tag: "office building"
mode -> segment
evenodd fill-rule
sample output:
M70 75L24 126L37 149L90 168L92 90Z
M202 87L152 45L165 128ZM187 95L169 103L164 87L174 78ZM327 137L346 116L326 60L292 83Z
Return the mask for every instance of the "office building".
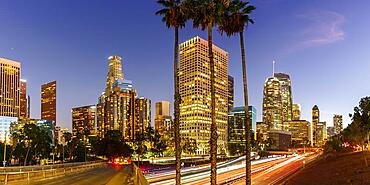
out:
M23 79L20 79L20 118L28 118L28 110L27 93L27 81Z
M341 133L343 129L343 119L342 115L334 115L333 117L334 133L336 135Z
M56 126L55 129L55 139L58 144L66 145L67 144L65 140L64 135L65 133L69 132L68 128L61 128L60 126Z
M147 131L148 127L151 127L151 100L143 97L141 97L135 99L135 114L134 135L134 140L138 135L143 134Z
M0 116L0 141L3 142L4 142L6 138L6 140L7 144L10 140L9 141L9 137L12 133L10 129L11 124L12 124L18 121L18 117L12 117L4 116Z
M285 73L274 73L274 77L278 79L280 81L280 85L282 109L282 116L283 126L283 130L288 130L289 125L283 123L293 120L292 119L293 116L292 111L292 107L293 103L292 102L292 98L291 81L289 75Z
M315 105L312 109L312 120L311 124L312 122L311 129L312 127L311 136L312 145L316 146L317 142L317 126L320 120L319 119L319 109L317 105Z
M229 112L233 109L234 105L234 78L230 75L228 75L228 112Z
M55 125L56 121L56 102L57 90L56 81L54 81L42 85L41 88L41 119L45 120L49 120L54 122Z
M336 135L335 132L335 128L333 127L327 127L327 133L328 139Z
M104 137L105 133L110 130L118 130L122 133L125 140L130 142L133 141L135 134L134 124L135 118L135 100L137 95L136 91L133 87L132 81L125 79L122 70L121 56L112 56L108 58L108 63L109 69L108 69L106 85L105 92L99 97L97 107L97 134L100 138Z
M264 86L263 109L263 120L262 118L263 123L269 126L269 130L283 130L283 118L282 103L281 92L280 88L281 84L279 80L275 77L271 77L267 79L266 80Z
M244 106L242 107L236 107L231 110L228 115L228 142L232 144L243 145L245 146L245 108ZM250 119L250 125L251 131L250 129L251 140L255 140L256 138L256 114L257 114L256 110L253 106L249 106L248 108Z
M161 101L155 103L155 129L162 135L166 135L170 134L172 127L172 119L170 109L170 102L168 101Z
M301 109L300 104L293 104L292 110L292 114L293 114L292 120L300 120L301 118Z
M272 145L269 147L273 150L287 150L290 146L291 148L291 137L292 137L290 132L281 130L271 130L269 131L268 132L268 139L269 137L272 141Z
M137 94L134 88L133 89L132 81L128 80L119 80L114 82L112 86L112 91L108 95L104 94L99 97L97 108L98 117L97 120L98 137L104 137L105 133L109 130L118 130L122 132L124 139L131 142L134 138L135 103L135 101Z
M179 81L179 88L181 100L180 107L180 133L183 138L188 139L193 139L197 141L197 148L196 155L205 155L209 154L210 148L209 146L211 122L211 89L210 68L208 52L208 41L204 40L199 37L195 37L180 44L180 58ZM215 45L213 45L213 49L215 68L216 74L215 72L216 121L218 137L217 143L218 145L218 152L226 153L227 143L228 96L228 53Z
M289 125L289 131L291 134L292 146L295 147L308 146L310 143L309 137L310 135L310 122L305 120L293 120L286 123Z
M112 90L113 84L113 83L119 80L123 80L124 79L124 75L122 71L122 61L121 63L122 58L120 56L114 55L116 56L110 56L108 59L109 65L108 63L109 68L106 80L106 88L105 92L107 96Z
M327 138L327 133L326 122L319 122L317 125L316 129L316 133L317 141L316 140L317 146L324 146L325 142L326 144Z
M0 116L11 117L19 117L20 115L20 84L21 68L21 64L18 62L3 58L0 58L0 112Z
M72 108L72 132L73 136L75 136L79 133L80 134L87 135L85 134L92 135L96 135L96 119L97 109L95 105L87 105L89 106L84 106L80 107Z

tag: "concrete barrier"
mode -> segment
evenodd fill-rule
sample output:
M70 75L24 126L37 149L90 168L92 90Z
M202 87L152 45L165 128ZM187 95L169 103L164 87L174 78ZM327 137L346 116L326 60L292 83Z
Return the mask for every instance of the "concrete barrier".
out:
M91 169L103 167L107 166L106 162L99 161L99 162L75 163L69 163L57 165L37 166L15 167L5 167L0 170L0 183L7 184L11 182L27 181L44 179L59 176L70 174L79 173Z

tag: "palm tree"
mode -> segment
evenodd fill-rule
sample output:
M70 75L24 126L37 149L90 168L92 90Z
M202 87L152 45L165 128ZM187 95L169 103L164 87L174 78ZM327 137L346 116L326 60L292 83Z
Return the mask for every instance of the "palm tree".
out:
M183 28L188 18L186 9L183 2L180 0L159 0L156 2L164 8L156 12L156 15L160 15L163 17L162 20L168 28L173 28L175 32L174 53L174 117L175 145L176 155L175 153L176 159L176 185L180 185L181 183L180 179L181 175L180 171L181 167L180 131L179 124L179 113L180 111L179 106L180 100L178 78L178 62L179 48L178 33L179 29Z
M242 59L243 83L244 92L245 112L245 120L246 153L246 185L251 185L251 166L250 155L251 143L250 132L251 128L248 106L248 97L247 78L246 61L245 57L244 36L244 31L245 27L254 22L249 16L252 12L252 11L256 9L254 6L249 5L249 2L244 2L240 0L233 0L230 5L220 27L219 28L221 32L225 32L229 37L235 34L239 34Z
M212 32L214 27L221 23L222 18L225 10L229 4L229 0L193 0L191 2L193 9L190 14L190 16L193 20L193 26L196 28L200 27L203 32L206 28L208 32L208 50L210 66L211 96L211 126L210 149L211 175L210 177L211 185L216 185L217 167L217 142L218 134L217 136L216 113L215 108L216 104L215 89L215 66L213 52L213 37Z

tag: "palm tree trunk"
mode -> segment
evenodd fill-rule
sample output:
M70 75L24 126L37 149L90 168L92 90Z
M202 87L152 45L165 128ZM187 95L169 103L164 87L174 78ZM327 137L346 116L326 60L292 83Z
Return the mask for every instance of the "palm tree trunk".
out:
M240 43L242 59L243 81L244 94L245 110L245 130L246 150L246 185L251 185L251 159L250 161L251 154L251 150L250 152L251 146L251 137L250 139L251 133L251 126L249 112L248 96L247 79L246 59L245 58L244 38L244 31L240 32Z
M175 151L176 161L176 185L180 185L181 183L181 171L180 173L181 167L181 163L180 134L179 113L180 96L179 92L178 73L178 55L179 51L178 36L178 27L176 27L175 29L175 33L174 54L174 121L175 141L175 147L176 153Z
M217 133L216 118L215 105L216 107L215 86L215 65L213 55L213 48L212 29L212 25L210 22L208 25L208 47L210 66L210 73L211 73L210 77L211 83L211 131L210 144L210 148L211 176L211 185L216 185L217 179L217 149Z

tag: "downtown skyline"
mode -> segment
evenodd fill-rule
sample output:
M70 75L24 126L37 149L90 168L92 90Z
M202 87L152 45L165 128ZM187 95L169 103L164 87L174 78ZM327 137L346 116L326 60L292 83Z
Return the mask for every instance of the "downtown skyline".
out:
M153 13L157 6L154 1L148 6L137 12L129 11L140 7L131 1L126 4L115 2L116 6L108 7L93 1L90 10L83 6L83 2L70 9L71 15L62 14L68 3L42 4L39 8L33 7L29 10L18 2L5 1L5 6L0 7L0 11L3 16L0 20L6 26L0 32L0 56L21 62L22 66L22 78L27 79L27 90L31 97L31 117L40 118L40 84L55 80L58 82L57 123L64 127L71 128L71 108L84 105L97 103L96 98L104 91L105 77L107 69L107 58L111 55L120 55L123 59L123 70L128 79L132 80L140 95L152 100L152 112L154 108L154 103L163 100L172 100L172 47L173 39L169 30L165 29L157 16ZM334 6L329 4L318 9L311 5L312 10L305 11L299 5L283 7L294 17L277 16L279 12L270 11L282 1L277 0L260 3L251 1L259 8L259 14L252 14L256 22L252 29L246 31L247 43L246 47L248 67L250 105L255 106L257 110L257 121L261 121L263 89L264 80L272 74L272 60L277 60L276 72L285 72L291 76L293 97L293 101L300 104L302 108L302 118L311 122L311 109L316 103L320 108L320 120L327 121L331 126L333 114L342 114L345 127L349 122L348 115L359 98L370 93L370 88L363 86L370 78L364 71L370 67L369 63L364 60L370 57L364 50L369 47L363 39L369 40L364 33L360 39L364 44L360 47L354 45L359 38L358 34L368 32L370 27L356 26L364 30L356 30L352 28L357 15L344 8L345 4ZM241 74L237 36L230 39L215 32L215 44L229 52L229 74L235 78L235 106L243 105ZM206 33L193 29L189 23L186 29L181 31L180 40L182 42L198 35L206 39ZM313 35L304 35L304 29L322 28ZM294 34L289 31L292 22L303 34ZM284 21L283 26L277 26L275 21L264 21L273 18ZM49 5L53 11L48 12L36 11ZM148 28L136 29L141 20ZM139 16L139 20L129 20L129 14ZM76 17L81 9L84 16ZM293 46L298 43L297 47L287 47L291 41ZM365 11L366 7L361 9L359 2L357 9ZM105 11L110 7L117 11ZM311 21L307 21L308 15L317 15L310 17ZM14 14L16 5L19 10ZM29 16L30 12L39 12ZM319 16L325 15L325 20ZM304 20L309 25L303 25ZM349 64L354 66L347 68Z

